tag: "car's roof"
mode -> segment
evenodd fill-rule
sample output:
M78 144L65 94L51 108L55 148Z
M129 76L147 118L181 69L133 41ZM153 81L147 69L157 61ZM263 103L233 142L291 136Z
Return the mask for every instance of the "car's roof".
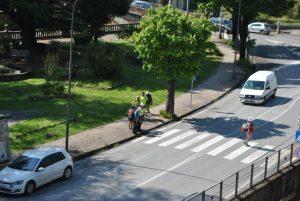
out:
M268 24L264 22L252 22L254 23L250 23L253 24Z
M251 80L265 81L268 76L274 73L275 72L269 71L257 71L257 72L251 75L248 79Z
M58 152L66 151L64 150L66 149L59 147L40 147L42 148L38 148L32 149L27 151L22 154L23 155L34 158L43 158L48 155Z

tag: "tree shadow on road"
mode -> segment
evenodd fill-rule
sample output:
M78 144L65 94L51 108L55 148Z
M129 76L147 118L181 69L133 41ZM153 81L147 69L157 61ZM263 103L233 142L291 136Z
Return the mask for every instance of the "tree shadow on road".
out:
M247 119L242 119L235 117L229 117L223 116L225 117L216 117L218 118L208 117L200 119L193 118L189 119L185 119L184 122L190 124L192 129L198 132L204 132L215 133L223 136L228 138L231 137L235 137L243 139L245 138L245 134L240 131L242 124L247 122ZM282 130L289 128L289 126L283 124L279 124L271 121L267 121L262 119L256 119L254 122L255 128L255 132L253 138L257 140L277 136L284 136L287 134Z

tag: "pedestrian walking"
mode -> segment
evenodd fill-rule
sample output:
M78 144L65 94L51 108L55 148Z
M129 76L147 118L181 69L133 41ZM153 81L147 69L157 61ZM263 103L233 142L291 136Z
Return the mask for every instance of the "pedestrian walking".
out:
M141 104L141 100L139 96L136 96L134 100L133 101L132 106L136 107L136 108L140 106Z
M146 97L144 92L142 92L140 100L140 104L143 108L144 107L146 106Z
M133 127L132 131L133 129L133 134L137 134L137 132L141 132L142 131L141 128L143 116L142 106L141 106L137 108L134 113L134 123Z
M152 106L153 102L152 96L148 90L146 93L146 108L148 113L150 113L150 110L149 109L151 104Z
M249 117L246 124L243 124L242 128L241 126L241 131L244 132L248 133L246 134L246 138L244 144L247 146L249 146L249 143L253 136L254 132L254 125L253 121L256 119L252 117Z
M135 118L134 117L135 107L133 106L131 106L127 114L128 115L129 125L129 129L132 129L134 124Z

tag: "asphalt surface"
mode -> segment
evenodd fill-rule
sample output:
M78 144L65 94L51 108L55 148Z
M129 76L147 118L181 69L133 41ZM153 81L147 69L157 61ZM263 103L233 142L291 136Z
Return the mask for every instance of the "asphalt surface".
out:
M249 166L253 162L286 146L293 142L298 118L300 118L300 60L296 50L300 49L300 38L288 35L272 36L264 36L252 33L251 37L257 39L257 47L253 52L257 57L258 66L262 68L274 68L278 81L278 91L275 99L271 99L264 105L257 106L241 104L238 99L240 89L235 90L225 97L202 111L196 113L182 120L152 132L148 135L97 155L77 162L74 176L71 180L65 181L58 180L39 189L30 197L1 195L0 200L41 200L45 201L60 200L115 200L119 201L132 200L180 200L193 193L202 191L239 170ZM240 133L239 128L249 116L255 117L255 132L252 146L247 149L243 143L244 135ZM256 171L262 170L258 167Z

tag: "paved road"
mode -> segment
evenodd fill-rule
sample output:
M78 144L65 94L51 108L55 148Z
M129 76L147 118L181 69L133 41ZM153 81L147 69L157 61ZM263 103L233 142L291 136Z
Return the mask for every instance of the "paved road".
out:
M238 101L239 89L235 90L224 98L200 112L194 114L181 121L155 131L145 136L98 155L86 159L76 163L76 171L74 177L68 181L58 181L39 189L36 193L29 197L1 195L0 200L41 200L45 201L64 200L114 200L118 201L133 200L139 201L144 200L180 200L190 194L201 191L241 169L247 166L252 162L289 144L294 140L294 132L296 128L296 119L300 117L300 64L299 57L288 48L281 47L281 43L292 44L297 43L285 36L266 36L254 35L258 40L258 46L255 52L261 56L267 58L277 67L276 72L279 86L276 98L268 101L266 105L259 106L243 105ZM239 126L250 116L256 117L255 123L256 129L252 147L246 148L243 143L244 136L239 132ZM277 53L284 56L277 57L272 53ZM269 40L278 41L273 43Z

